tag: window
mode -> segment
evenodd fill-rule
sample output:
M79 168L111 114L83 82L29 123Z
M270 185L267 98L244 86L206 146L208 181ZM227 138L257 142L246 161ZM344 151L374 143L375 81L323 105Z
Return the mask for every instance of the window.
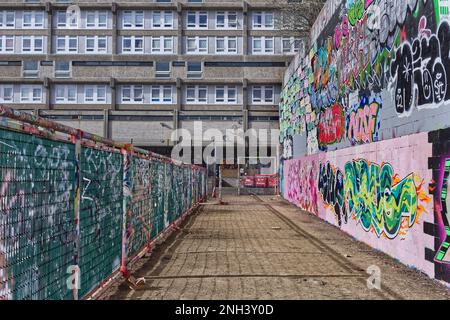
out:
M23 76L26 77L30 78L34 78L38 77L39 71L39 62L37 61L24 61L23 64Z
M84 88L84 102L87 103L106 103L106 86L104 85L86 85Z
M128 86L123 86L122 88L121 95L121 99L122 103L132 103L139 104L144 102L143 87L142 85L130 85Z
M173 53L173 37L169 36L161 36L159 37L152 37L152 53L157 53L161 54L168 53Z
M76 36L57 36L56 39L56 53L78 53L78 37Z
M253 103L262 104L273 104L274 102L274 87L272 86L254 86L252 92L252 99Z
M108 18L108 12L106 11L88 11L86 14L86 27L89 28L107 28Z
M22 39L22 53L43 53L43 37L41 36L23 36Z
M55 103L62 103L60 104L67 103L76 103L77 101L77 86L75 85L56 85L55 88Z
M151 102L155 104L171 104L172 102L172 86L152 86L151 89Z
M15 12L13 11L0 11L0 28L15 28Z
M298 53L302 45L302 40L298 38L290 37L283 37L282 40L282 47L283 53Z
M86 53L106 53L107 51L107 37L105 36L87 36L86 39L86 50L85 48Z
M44 12L38 11L24 11L23 14L23 18L22 27L25 28L43 28L44 26Z
M140 36L126 36L122 38L122 53L143 53L144 51L144 37Z
M78 28L78 24L79 16L78 14L73 14L70 12L62 11L58 11L56 14L56 26L59 28Z
M14 36L0 36L0 53L10 53L14 51Z
M187 86L186 91L186 102L189 103L207 103L207 86Z
M206 37L187 37L187 53L208 53L208 38Z
M42 97L42 86L32 85L22 85L20 88L20 101L23 103L42 103L43 98Z
M274 52L274 38L272 37L254 37L253 40L253 54L273 54Z
M153 11L152 14L152 19L153 23L152 24L153 28L158 29L169 29L173 28L173 12L171 11Z
M171 69L170 66L170 62L167 62L157 61L155 67L156 78L157 77L170 77L170 73Z
M202 62L187 61L187 77L190 78L200 78L202 75Z
M55 61L55 77L58 78L66 78L70 77L71 73L71 62L67 61Z
M223 53L230 54L237 53L237 37L217 37L216 40L216 53Z
M140 29L144 28L144 12L142 11L124 11L123 14L122 21L122 25L124 29Z
M217 12L216 15L216 28L219 29L236 29L238 25L237 24L237 13L235 12Z
M12 103L14 99L14 93L13 86L11 85L0 85L0 103Z
M274 14L271 12L255 12L253 15L253 28L256 29L273 29L274 27Z
M206 12L199 12L189 11L187 14L187 28L190 29L201 29L199 28L206 29L208 26L208 13Z
M215 102L218 103L237 103L237 91L235 86L216 86L215 91Z

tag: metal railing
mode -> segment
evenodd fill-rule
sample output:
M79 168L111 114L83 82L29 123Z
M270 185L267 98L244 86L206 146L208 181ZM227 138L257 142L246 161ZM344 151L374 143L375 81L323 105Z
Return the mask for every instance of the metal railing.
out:
M118 275L129 276L128 266L150 249L157 239L165 236L206 198L206 173L204 168L183 164L153 153L97 136L23 112L0 106L0 299L24 300L58 300L87 299Z

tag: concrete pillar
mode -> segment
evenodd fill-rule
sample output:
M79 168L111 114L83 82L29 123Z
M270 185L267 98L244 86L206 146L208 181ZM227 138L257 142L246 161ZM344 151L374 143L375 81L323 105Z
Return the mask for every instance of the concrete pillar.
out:
M50 60L49 57L53 52L53 18L52 5L50 2L46 2L45 6L45 10L47 14L47 21L48 25L47 32L47 49L46 60Z
M249 54L248 45L249 34L248 21L249 21L248 16L248 3L245 1L243 1L243 29L242 33L243 39L243 53L244 55L248 55Z
M177 44L177 52L178 56L180 56L184 53L182 51L183 47L182 42L183 44L183 29L184 31L183 24L183 8L182 3L178 2L177 5L177 14L178 24L177 35L178 39Z
M112 15L112 54L113 56L117 54L118 54L117 49L117 37L118 39L117 32L118 27L117 25L118 17L117 19L118 7L117 3L113 2L111 7Z

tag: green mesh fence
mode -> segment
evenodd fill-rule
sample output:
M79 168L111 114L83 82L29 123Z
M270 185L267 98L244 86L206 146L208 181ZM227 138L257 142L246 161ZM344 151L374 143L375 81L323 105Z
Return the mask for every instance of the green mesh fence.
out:
M121 257L123 202L123 162L121 153L101 151L89 148L83 148L81 154L81 197L80 220L80 257L79 262L81 282L80 296L84 296L120 267Z
M73 145L38 138L34 136L0 129L0 263L0 299L28 300L35 299L70 299L73 295L66 287L67 270L73 263L74 252L73 241L75 237L74 208L75 168L75 150Z
M85 297L121 267L126 267L127 263L178 219L206 196L206 173L199 169L175 164L115 150L100 150L43 138L0 128L0 299L25 300L66 300ZM74 266L79 270L78 287L72 288Z

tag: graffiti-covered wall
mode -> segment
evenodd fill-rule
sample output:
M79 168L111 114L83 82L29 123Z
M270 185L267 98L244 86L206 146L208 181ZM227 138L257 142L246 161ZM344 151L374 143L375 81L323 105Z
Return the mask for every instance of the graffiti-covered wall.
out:
M283 147L283 195L289 201L331 223L363 242L423 271L431 277L450 283L450 217L447 209L450 205L448 193L450 174L450 1L402 0L329 0L311 32L311 48L308 54L293 61L287 73L280 106L281 130L280 142Z
M403 1L381 0L332 0L323 10L312 35L312 47L309 54L294 61L282 95L281 110L281 143L286 146L285 158L336 150L346 147L365 144L420 132L425 132L446 127L450 125L450 114L447 110L450 106L450 40L449 1L443 0L428 1L422 0ZM303 146L292 147L296 136L306 136L298 140ZM298 150L295 155L288 151ZM319 33L317 25L322 26Z

